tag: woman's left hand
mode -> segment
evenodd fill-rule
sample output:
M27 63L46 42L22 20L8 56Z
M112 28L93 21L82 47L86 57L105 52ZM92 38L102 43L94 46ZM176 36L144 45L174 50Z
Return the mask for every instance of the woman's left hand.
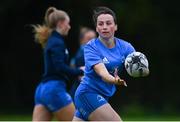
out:
M118 70L119 69L115 68L114 75L115 79L115 83L118 85L122 85L126 87L127 87L127 85L126 81L125 81L118 76Z

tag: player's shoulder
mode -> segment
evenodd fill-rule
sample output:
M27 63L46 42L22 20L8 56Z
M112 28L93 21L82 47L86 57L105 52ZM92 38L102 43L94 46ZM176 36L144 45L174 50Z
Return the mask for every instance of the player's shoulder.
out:
M116 38L117 41L116 42L118 43L118 47L122 50L126 52L123 53L127 53L125 54L135 51L135 48L131 45L132 44L122 39Z
M120 38L115 37L115 38L119 44L125 46L130 45L130 43L129 42L124 40Z
M90 40L90 42L89 40L85 46L86 47L96 47L96 44L97 38L94 38Z
M97 46L97 38L94 38L90 40L84 47L85 50L92 50L97 51L98 47Z
M55 36L51 36L48 38L47 45L47 46L52 47L56 46L55 47L59 46L64 47L65 43L64 45L64 42L62 38L59 38Z
M95 46L96 44L97 38L95 38L91 39L90 41L88 41L86 45L88 45Z

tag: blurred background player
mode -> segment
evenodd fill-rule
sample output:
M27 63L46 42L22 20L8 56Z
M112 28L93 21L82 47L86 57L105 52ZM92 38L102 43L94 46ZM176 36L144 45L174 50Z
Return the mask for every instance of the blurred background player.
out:
M71 77L76 77L80 75L83 75L83 71L80 69L74 68L74 69L69 66L68 65L68 57L69 57L67 48L66 47L63 37L64 36L68 35L68 33L71 27L70 26L70 19L68 15L65 11L59 10L53 7L51 7L47 9L45 16L44 25L33 26L34 28L35 34L35 38L37 42L41 44L44 50L44 73L42 77L41 83L37 86L35 94L35 105L33 113L33 121L48 121L52 119L53 115L57 116L57 120L72 120L74 114L75 108L71 97L66 91L66 81L68 81L70 76Z
M80 29L79 40L80 46L76 54L72 59L71 62L71 66L74 67L78 68L84 66L85 66L84 59L84 47L87 42L94 38L96 38L96 32L94 30L87 27L81 27ZM70 95L74 98L75 91L77 88L80 82L80 77L76 79L75 78L75 82L73 82L73 84L70 90Z
M115 32L117 29L117 22L115 13L110 9L106 7L99 7L94 10L94 14L93 17L96 29L99 35L99 37L92 40L88 42L84 48L85 66L84 76L81 82L76 91L74 99L76 110L75 116L73 120L75 121L80 120L103 121L121 121L120 116L114 110L108 102L108 99L114 94L116 90L115 85L120 85L127 86L126 82L118 76L118 70L122 70L123 64L124 66L124 61L127 55L135 51L135 50L131 44L121 39L114 37Z

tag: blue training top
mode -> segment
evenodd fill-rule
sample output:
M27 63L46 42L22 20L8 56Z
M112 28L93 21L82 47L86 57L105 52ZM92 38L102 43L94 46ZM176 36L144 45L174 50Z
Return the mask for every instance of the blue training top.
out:
M50 37L49 37L44 50L44 73L42 79L42 81L55 80L68 80L70 76L71 77L75 77L79 75L83 75L83 71L79 69L73 69L70 67L69 66L69 62L68 57L69 59L69 54L65 44L64 41L63 37L56 31L53 31Z
M81 45L77 52L75 56L71 61L71 64L75 66L76 67L80 67L85 65L84 58L84 45Z
M92 40L88 42L84 49L85 63L85 75L82 79L81 85L89 86L92 90L93 89L99 93L104 95L105 96L109 97L113 95L116 90L115 85L113 84L108 83L102 80L100 76L94 71L93 66L96 64L100 63L104 63L109 73L113 75L115 67L116 68L118 68L118 70L122 70L122 69L124 65L125 57L126 59L127 55L135 51L134 47L129 43L118 38L114 38L115 40L115 46L112 48L108 48L98 39L100 38L95 38L97 39L92 39Z

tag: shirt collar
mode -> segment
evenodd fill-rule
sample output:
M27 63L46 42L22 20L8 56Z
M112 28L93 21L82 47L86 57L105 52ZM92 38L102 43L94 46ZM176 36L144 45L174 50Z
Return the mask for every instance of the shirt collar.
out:
M52 36L58 37L59 38L63 38L62 35L55 30L52 31Z

